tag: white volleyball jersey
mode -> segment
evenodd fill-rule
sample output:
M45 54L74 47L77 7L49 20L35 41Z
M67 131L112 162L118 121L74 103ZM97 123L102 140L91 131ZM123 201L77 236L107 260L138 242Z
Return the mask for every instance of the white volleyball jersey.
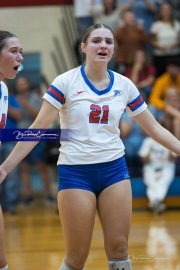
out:
M119 122L122 114L126 109L130 116L135 116L139 114L147 108L147 106L140 95L138 90L132 82L127 78L117 73L108 70L110 81L108 88L98 91L91 83L88 79L84 70L84 65L57 76L43 97L60 111L60 125L62 133L68 130L67 136L67 140L61 140L60 155L59 154L58 164L89 164L106 162L114 160L124 155L124 146L120 138Z
M0 127L1 129L5 127L7 115L8 105L8 91L7 87L4 82L0 82Z
M3 129L5 127L7 115L8 105L8 91L7 87L4 82L0 82L0 129ZM0 144L1 146L1 142L0 140Z

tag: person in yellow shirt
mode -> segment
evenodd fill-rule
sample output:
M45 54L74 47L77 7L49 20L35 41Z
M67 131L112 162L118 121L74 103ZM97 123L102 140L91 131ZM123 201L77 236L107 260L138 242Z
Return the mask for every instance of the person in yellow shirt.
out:
M158 116L158 118L164 113L168 114L172 116L180 119L180 111L175 108L167 103L165 100L166 92L170 87L176 87L180 97L180 59L176 57L177 58L171 58L168 62L167 61L166 72L155 80L154 85L150 94L148 104L149 102L149 108L154 115Z

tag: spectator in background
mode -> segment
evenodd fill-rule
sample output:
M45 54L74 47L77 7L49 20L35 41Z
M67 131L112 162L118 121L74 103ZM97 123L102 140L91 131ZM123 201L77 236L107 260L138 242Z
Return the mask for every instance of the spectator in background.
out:
M121 5L120 3L119 5L117 0L103 0L102 3L102 9L99 9L99 13L98 15L96 5L92 6L94 7L94 19L95 23L102 23L107 25L114 31L120 26L121 22ZM112 70L115 70L115 60L114 55L111 60L108 64L108 68Z
M103 0L102 2L102 6L101 13L100 11L98 15L96 12L96 16L95 14L94 18L95 23L102 23L108 25L113 31L117 29L119 25L121 20L121 5L117 3L117 0ZM96 10L96 5L94 5L94 9Z
M165 94L164 101L166 105L166 109L165 110L162 114L161 119L162 125L167 129L176 137L180 140L180 94L177 87L176 86L172 86L167 88ZM178 157L177 156L176 163L176 174L179 175L180 175L180 158Z
M180 118L180 112L175 107L168 104L166 100L165 99L167 89L171 87L176 87L178 91L179 96L180 94L180 58L173 58L169 59L166 65L166 72L158 78L155 81L149 99L149 103L150 107L149 108L153 114L157 116L157 118L161 117L162 116L164 112L174 117L176 117Z
M94 2L93 0L74 0L73 4L74 6L74 15L76 19L77 23L78 33L80 39L81 37L81 36L85 29L94 23L94 19L91 10L92 6Z
M155 17L155 15L157 11L157 0L122 0L122 10L123 12L128 11L132 11L137 19L137 20L141 20L144 26L144 29L147 34L151 33L150 32L150 29Z
M51 185L50 178L47 168L46 162L45 143L41 141L34 149L20 164L21 177L24 185L25 192L25 196L24 203L29 204L34 200L31 185L31 173L30 168L31 170L32 165L36 165L37 169L42 181L43 181L44 187L46 194L46 198L45 198L48 203L55 203L55 200L52 195ZM25 77L19 77L16 81L16 85L17 97L19 104L20 102L21 109L23 116L22 120L18 122L18 127L24 129L28 128L33 121L36 117L38 113L42 103L42 99L40 95L37 90L32 90L30 84L29 80Z
M167 87L164 100L166 104L166 109L163 116L162 121L162 122L166 129L167 129L176 137L180 140L180 95L177 88L173 86L172 86L168 88ZM171 112L174 111L174 114Z
M130 54L137 48L145 48L146 45L148 40L148 37L144 30L142 25L138 23L133 13L129 11L128 11L123 14L122 20L122 24L116 29L115 34L116 50L115 55L116 71L124 75L127 67Z
M81 56L80 50L80 46L82 35L82 34L86 28L93 24L94 24L94 16L96 16L100 15L98 14L103 12L102 0L74 0L73 3L74 12L74 16L76 20L77 24L77 28L78 34L77 40L75 44L75 51L78 63L78 64L82 64L83 60Z
M126 76L134 83L139 90L145 101L147 102L148 99L152 89L153 84L155 80L155 68L152 63L151 58L151 56L146 50L142 49L136 49L130 54L129 61L129 65L127 68L125 75Z
M167 3L165 3L160 6L160 9L157 16L157 20L152 24L151 29L151 38L150 38L153 49L154 64L156 68L157 76L158 77L164 73L165 72L166 64L167 60L173 56L176 57L180 57L180 24L175 18L171 5Z
M149 209L158 214L165 210L166 206L164 203L164 200L168 192L170 186L175 177L176 165L175 160L176 162L176 155L149 137L146 137L143 142L139 151L139 155L143 163L143 180L146 186L146 192L148 200L148 205Z
M142 174L142 164L140 159L138 155L139 150L145 135L140 126L130 117L128 115L125 111L123 114L120 122L121 138L125 147L125 155L131 177L140 177Z
M158 4L158 6L159 6L164 3L169 3L172 7L176 18L180 23L180 1L178 0L157 0Z
M18 202L19 198L20 189L19 170L19 166L18 166L8 175L7 180L8 181L1 184L0 188L0 193L1 203L3 211L5 211L14 214L16 210L16 206ZM6 125L6 129L17 129L18 125L18 122L22 119L22 115L18 101L14 94L12 92L10 88L11 87L8 87L9 91L8 104L8 111ZM14 147L16 143L17 142L8 141L10 142L3 142L1 146L1 149L0 162L2 162L4 158L8 156ZM8 81L6 79L6 85L8 85Z

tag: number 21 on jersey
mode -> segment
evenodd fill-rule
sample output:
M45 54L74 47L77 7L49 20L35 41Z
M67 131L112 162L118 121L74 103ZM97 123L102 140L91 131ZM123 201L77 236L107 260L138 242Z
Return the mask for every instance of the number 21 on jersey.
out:
M94 123L107 124L108 123L109 107L108 105L103 105L102 108L98 105L92 104L90 107L91 111L89 117L89 121L90 123ZM102 112L102 117L101 115Z
M0 129L4 128L5 127L6 119L6 115L4 114L2 114L2 116L0 120Z

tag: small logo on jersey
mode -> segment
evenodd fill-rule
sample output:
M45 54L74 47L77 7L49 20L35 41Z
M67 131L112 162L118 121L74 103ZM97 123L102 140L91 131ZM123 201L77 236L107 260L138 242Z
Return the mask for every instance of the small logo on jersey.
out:
M122 90L114 90L114 97L121 94Z
M78 95L86 91L78 91L77 93Z
M130 175L128 173L124 175L123 178L124 179L130 178Z
M5 105L7 100L8 100L8 96L4 96L4 101Z

